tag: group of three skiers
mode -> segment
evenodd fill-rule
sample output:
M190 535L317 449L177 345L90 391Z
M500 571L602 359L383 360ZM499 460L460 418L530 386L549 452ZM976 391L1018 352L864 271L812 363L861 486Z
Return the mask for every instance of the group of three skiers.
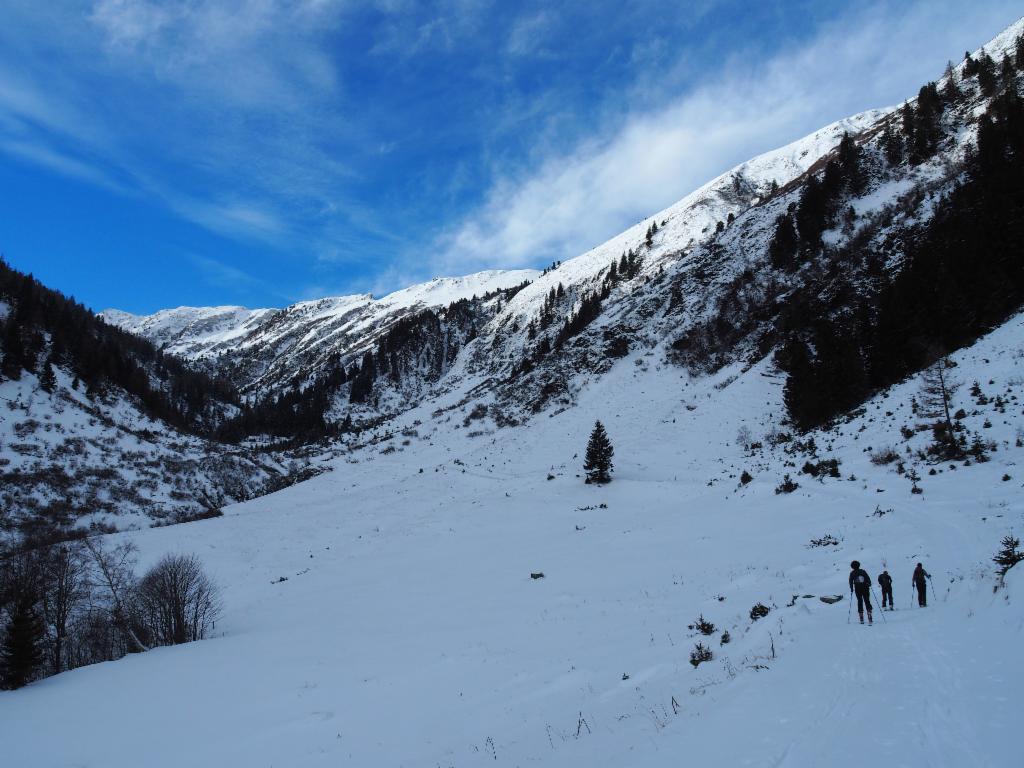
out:
M871 579L867 572L861 567L859 561L854 560L851 564L851 572L849 578L849 584L851 593L856 595L860 623L864 624L864 611L866 607L868 624L872 624ZM922 563L917 563L912 578L912 584L917 593L919 606L924 608L927 604L927 584L926 579L930 579L930 575L924 569ZM892 587L892 578L886 569L877 577L882 593L882 609L894 610Z

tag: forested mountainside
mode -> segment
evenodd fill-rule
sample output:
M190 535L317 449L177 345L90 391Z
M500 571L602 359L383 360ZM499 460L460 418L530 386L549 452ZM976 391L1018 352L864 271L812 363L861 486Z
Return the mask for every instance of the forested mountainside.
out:
M34 540L73 537L89 530L110 530L138 525L163 524L219 514L219 507L277 489L315 472L296 456L226 445L214 438L241 415L239 395L231 383L201 371L155 348L150 342L106 323L80 304L0 262L0 547L23 538Z
M148 340L108 324L73 299L43 285L31 276L19 272L0 259L0 353L3 357L0 372L7 380L19 380L24 373L37 374L44 391L53 391L55 368L64 369L72 376L74 385L90 395L100 395L110 389L120 390L137 399L151 417L193 434L210 434L226 416L236 410L239 401L232 383L199 371L160 351Z

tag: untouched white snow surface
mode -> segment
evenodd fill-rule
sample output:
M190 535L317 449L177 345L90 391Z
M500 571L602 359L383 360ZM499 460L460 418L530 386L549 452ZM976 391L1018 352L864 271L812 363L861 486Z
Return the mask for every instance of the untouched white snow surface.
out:
M908 382L867 404L864 415L816 438L821 456L841 458L843 479L810 480L780 448L748 457L733 439L742 423L760 440L781 413L781 380L763 365L697 380L656 364L660 354L627 358L583 391L577 407L522 428L494 430L471 439L459 413L411 412L420 434L363 447L334 462L334 472L267 497L227 509L225 518L132 533L143 568L166 552L197 552L224 589L225 612L213 639L76 670L0 695L0 734L5 766L120 768L179 766L638 766L1018 766L1024 581L1015 571L997 593L990 560L1004 534L1022 529L1021 401L1011 399L1004 413L974 404L967 387L976 378L989 398L1024 394L1024 320L1018 317L956 358L966 425L998 443L989 463L930 467L912 458L925 493L912 496L907 478L870 462L867 448L923 446L928 433L903 441L917 382ZM848 562L860 558L874 579L885 564L894 578L897 612L876 615L875 627L847 624L848 602L826 605L817 596L847 594ZM604 420L616 449L615 482L605 487L586 486L578 476L585 439L596 416ZM910 573L917 560L932 573L934 594L928 609L911 608ZM716 658L694 670L687 656L698 639L708 642ZM687 627L701 614L719 628L713 638L699 638ZM801 484L792 495L773 492L785 471ZM755 623L747 614L757 601L773 610ZM827 533L840 540L839 547L808 547ZM737 480L744 467L756 477L743 488Z

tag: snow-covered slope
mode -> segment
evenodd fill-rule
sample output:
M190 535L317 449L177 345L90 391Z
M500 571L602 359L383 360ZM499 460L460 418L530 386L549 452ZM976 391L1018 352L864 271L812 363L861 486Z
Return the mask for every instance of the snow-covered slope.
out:
M452 414L410 411L407 435L365 444L334 464L333 472L270 496L227 509L225 518L133 534L145 566L167 552L196 552L224 588L225 614L214 639L84 668L0 695L5 754L12 764L132 766L223 765L663 766L688 761L703 765L804 766L918 765L1008 768L1020 762L1012 731L1022 712L1014 693L1024 682L1015 657L1024 625L1024 585L1014 571L998 593L989 560L1004 533L1023 524L1019 399L1024 393L1024 319L1019 318L955 357L957 378L981 383L986 405L962 387L955 405L966 410L965 424L996 443L990 461L928 466L916 456L928 433L904 439L918 382L910 381L868 403L863 414L829 432L813 434L817 457L778 436L781 384L764 366L693 379L639 351L585 388L575 409L479 439L452 428ZM855 557L875 576L885 567L894 575L897 611L876 615L872 628L848 623L847 572ZM614 483L589 487L580 479L582 446L595 417L603 418L616 449ZM891 465L874 465L870 453L891 444L921 476L922 495ZM921 560L933 576L929 608L911 608L910 571ZM805 458L838 459L842 477L816 480L798 472ZM694 669L688 660L696 641L710 646L715 658ZM743 425L764 448L747 451L735 439ZM689 628L700 615L717 626L708 638ZM801 484L792 494L774 492L786 472ZM58 736L42 739L40 722L63 722ZM749 616L757 602L771 609L760 621ZM110 711L117 712L117 738L110 737ZM1014 404L1000 412L995 396Z
M227 342L238 341L264 318L276 310L268 309L249 310L243 307L210 307L206 308L181 307L174 309L162 310L149 316L140 316L114 309L110 309L100 313L105 321L137 335L142 336L163 347L172 354L183 355L192 349L219 345ZM189 340L189 347L180 346L184 337Z
M52 392L40 388L37 375L25 374L19 380L0 383L0 550L20 534L28 536L62 534L72 530L119 530L169 524L203 515L218 514L219 507L288 485L317 471L288 461L297 457L216 443L172 428L146 411L137 400L117 391L88 395L66 370L57 368Z

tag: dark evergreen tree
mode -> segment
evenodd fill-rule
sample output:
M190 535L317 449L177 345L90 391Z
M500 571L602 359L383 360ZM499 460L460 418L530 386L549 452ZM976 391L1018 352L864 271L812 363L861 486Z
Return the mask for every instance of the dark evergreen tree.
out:
M596 292L584 297L577 311L568 318L555 338L555 347L557 348L564 344L567 340L580 333L601 314L602 296L606 297L607 284L606 282L600 294Z
M902 132L908 143L912 142L915 132L915 113L912 105L909 101L904 103L901 109L901 116Z
M3 356L0 366L0 373L3 377L13 380L19 380L24 366L24 349L21 337L21 331L13 319L9 319L3 326L0 338L0 350Z
M1008 54L1001 60L999 80L1002 88L1007 88L1012 87L1015 80L1016 74L1013 61L1013 55Z
M963 63L963 74L964 78L969 78L974 77L977 73L977 63L971 56L969 52L965 52Z
M826 228L826 220L828 209L828 203L822 183L814 176L810 176L805 184L803 192L795 213L796 221L800 239L805 251L814 252L821 246L823 232Z
M944 83L941 95L943 102L947 105L952 105L959 101L962 95L961 91L957 84L956 74L951 62L948 62L944 75Z
M850 135L844 132L837 154L840 172L842 173L845 189L857 197L862 194L867 184L867 178L863 166L863 150Z
M359 372L352 380L350 392L350 402L355 403L365 403L372 391L374 382L376 378L376 366L372 352L367 351L364 355L360 367Z
M43 646L45 631L43 623L32 601L23 597L14 604L9 618L0 650L0 685L7 689L20 688L33 680L45 660Z
M52 392L56 384L55 375L52 364L49 360L43 365L39 375L39 385L44 391L49 393Z
M936 84L932 82L922 87L918 93L917 105L914 115L914 128L911 137L911 161L918 164L932 157L936 152L941 135L941 129L940 120L943 109L943 103L938 93Z
M1024 552L1019 552L1020 541L1010 533L1001 539L1001 549L992 560L998 565L997 572L1000 577L1005 576L1009 569L1024 559Z
M888 121L885 126L881 141L881 147L887 161L890 165L897 165L903 160L903 140L899 133L894 129L892 121Z
M995 94L998 83L996 72L996 65L992 58L986 53L982 53L976 61L976 76L981 94L985 97L989 97Z
M792 219L788 213L777 218L775 232L769 246L769 257L774 268L791 271L796 267L796 256L799 246L799 240Z
M601 422L597 420L587 443L584 467L587 477L586 482L601 484L610 482L613 469L612 461L614 449Z

